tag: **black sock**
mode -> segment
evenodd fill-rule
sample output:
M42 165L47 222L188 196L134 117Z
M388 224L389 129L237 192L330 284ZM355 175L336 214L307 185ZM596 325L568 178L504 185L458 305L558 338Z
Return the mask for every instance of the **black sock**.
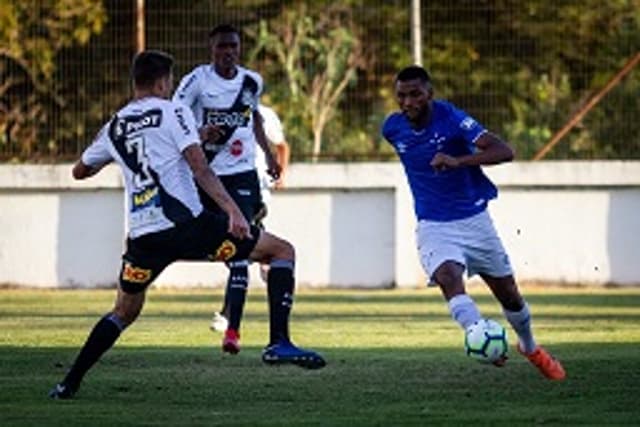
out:
M224 296L223 305L220 311L218 312L228 319L229 317L229 298L230 290L229 292L230 286L230 277L229 275L225 288L225 292Z
M239 331L241 321L246 298L246 294L248 282L248 260L228 262L229 271L229 275L226 298L225 299L228 311L229 328Z
M78 388L82 379L86 373L108 349L112 347L122 331L126 327L120 319L111 312L100 319L96 324L87 339L84 345L71 368L64 379L64 383L68 385L74 389Z
M289 318L293 302L294 284L294 276L293 274L294 262L290 260L272 260L267 280L269 305L270 325L270 344L275 344L281 339L289 340Z

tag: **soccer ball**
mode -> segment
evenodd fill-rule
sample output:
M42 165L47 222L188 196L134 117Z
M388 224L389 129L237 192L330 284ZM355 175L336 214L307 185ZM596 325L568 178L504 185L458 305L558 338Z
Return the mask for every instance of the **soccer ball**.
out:
M465 332L465 348L466 354L472 358L481 362L491 363L499 360L506 355L508 347L506 331L499 323L491 319L480 319L467 328Z

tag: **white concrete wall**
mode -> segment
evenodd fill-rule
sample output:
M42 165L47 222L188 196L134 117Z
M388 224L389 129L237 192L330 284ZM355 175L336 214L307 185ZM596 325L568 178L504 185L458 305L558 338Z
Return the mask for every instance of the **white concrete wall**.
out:
M491 211L520 280L600 284L607 283L640 284L639 242L640 214L640 162L541 162L508 164L485 169L500 188L500 197L491 204ZM274 194L267 223L268 229L294 242L298 252L297 279L302 286L372 287L401 286L420 286L425 280L415 249L412 203L401 167L398 163L368 163L364 164L294 164L288 176L288 189ZM121 179L117 168L109 167L98 176L82 182L72 181L69 166L0 165L0 283L47 287L62 286L107 286L115 283L124 240L124 204ZM157 286L221 286L227 278L224 266L197 262L180 262L169 267L157 280ZM251 270L254 286L261 283L256 267Z

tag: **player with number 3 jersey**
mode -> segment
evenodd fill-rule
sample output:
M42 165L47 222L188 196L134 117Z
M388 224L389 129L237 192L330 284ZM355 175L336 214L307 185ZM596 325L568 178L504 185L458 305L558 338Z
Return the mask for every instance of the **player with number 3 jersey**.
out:
M290 363L309 368L321 368L326 363L318 353L296 347L290 341L288 324L294 289L293 267L295 260L295 250L289 242L249 224L221 183L208 166L192 113L181 104L167 100L173 88L173 58L164 52L144 50L133 59L134 98L111 118L73 167L73 178L80 180L91 177L113 160L120 166L126 187L129 231L118 282L118 288L114 308L97 322L64 379L51 390L50 397L57 399L70 399L76 394L86 373L117 340L122 332L136 320L143 307L148 287L166 266L177 260L203 260L232 262L241 258L271 264L268 282L271 309L270 314L271 339L263 354L264 363ZM196 182L220 207L222 212L214 213L204 210L197 193Z

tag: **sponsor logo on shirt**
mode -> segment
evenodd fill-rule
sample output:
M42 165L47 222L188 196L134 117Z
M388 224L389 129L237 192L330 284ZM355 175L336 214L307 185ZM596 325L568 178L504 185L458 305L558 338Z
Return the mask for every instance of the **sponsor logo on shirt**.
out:
M476 122L474 119L470 117L466 117L460 124L459 126L464 130L470 130L474 127L475 127L477 123Z
M121 277L123 281L134 283L140 283L140 284L148 282L150 280L152 272L150 269L145 269L135 266L128 262L126 262L123 268Z
M233 257L236 253L237 249L234 243L229 240L224 240L217 249L214 255L210 255L209 258L214 261L226 261Z
M185 120L184 116L183 107L179 107L174 110L178 124L184 132L185 135L189 135L191 132Z
M113 132L112 136L115 140L146 128L159 127L162 121L162 111L158 109L154 109L145 112L139 115L132 115L121 117L116 117L112 126Z
M137 193L133 193L133 211L137 210L148 205L153 205L151 204L159 205L159 200L158 187L154 186Z
M236 111L205 109L205 122L209 124L220 126L227 126L232 128L239 127L245 127L248 125L251 115L251 110L248 108L240 112Z

